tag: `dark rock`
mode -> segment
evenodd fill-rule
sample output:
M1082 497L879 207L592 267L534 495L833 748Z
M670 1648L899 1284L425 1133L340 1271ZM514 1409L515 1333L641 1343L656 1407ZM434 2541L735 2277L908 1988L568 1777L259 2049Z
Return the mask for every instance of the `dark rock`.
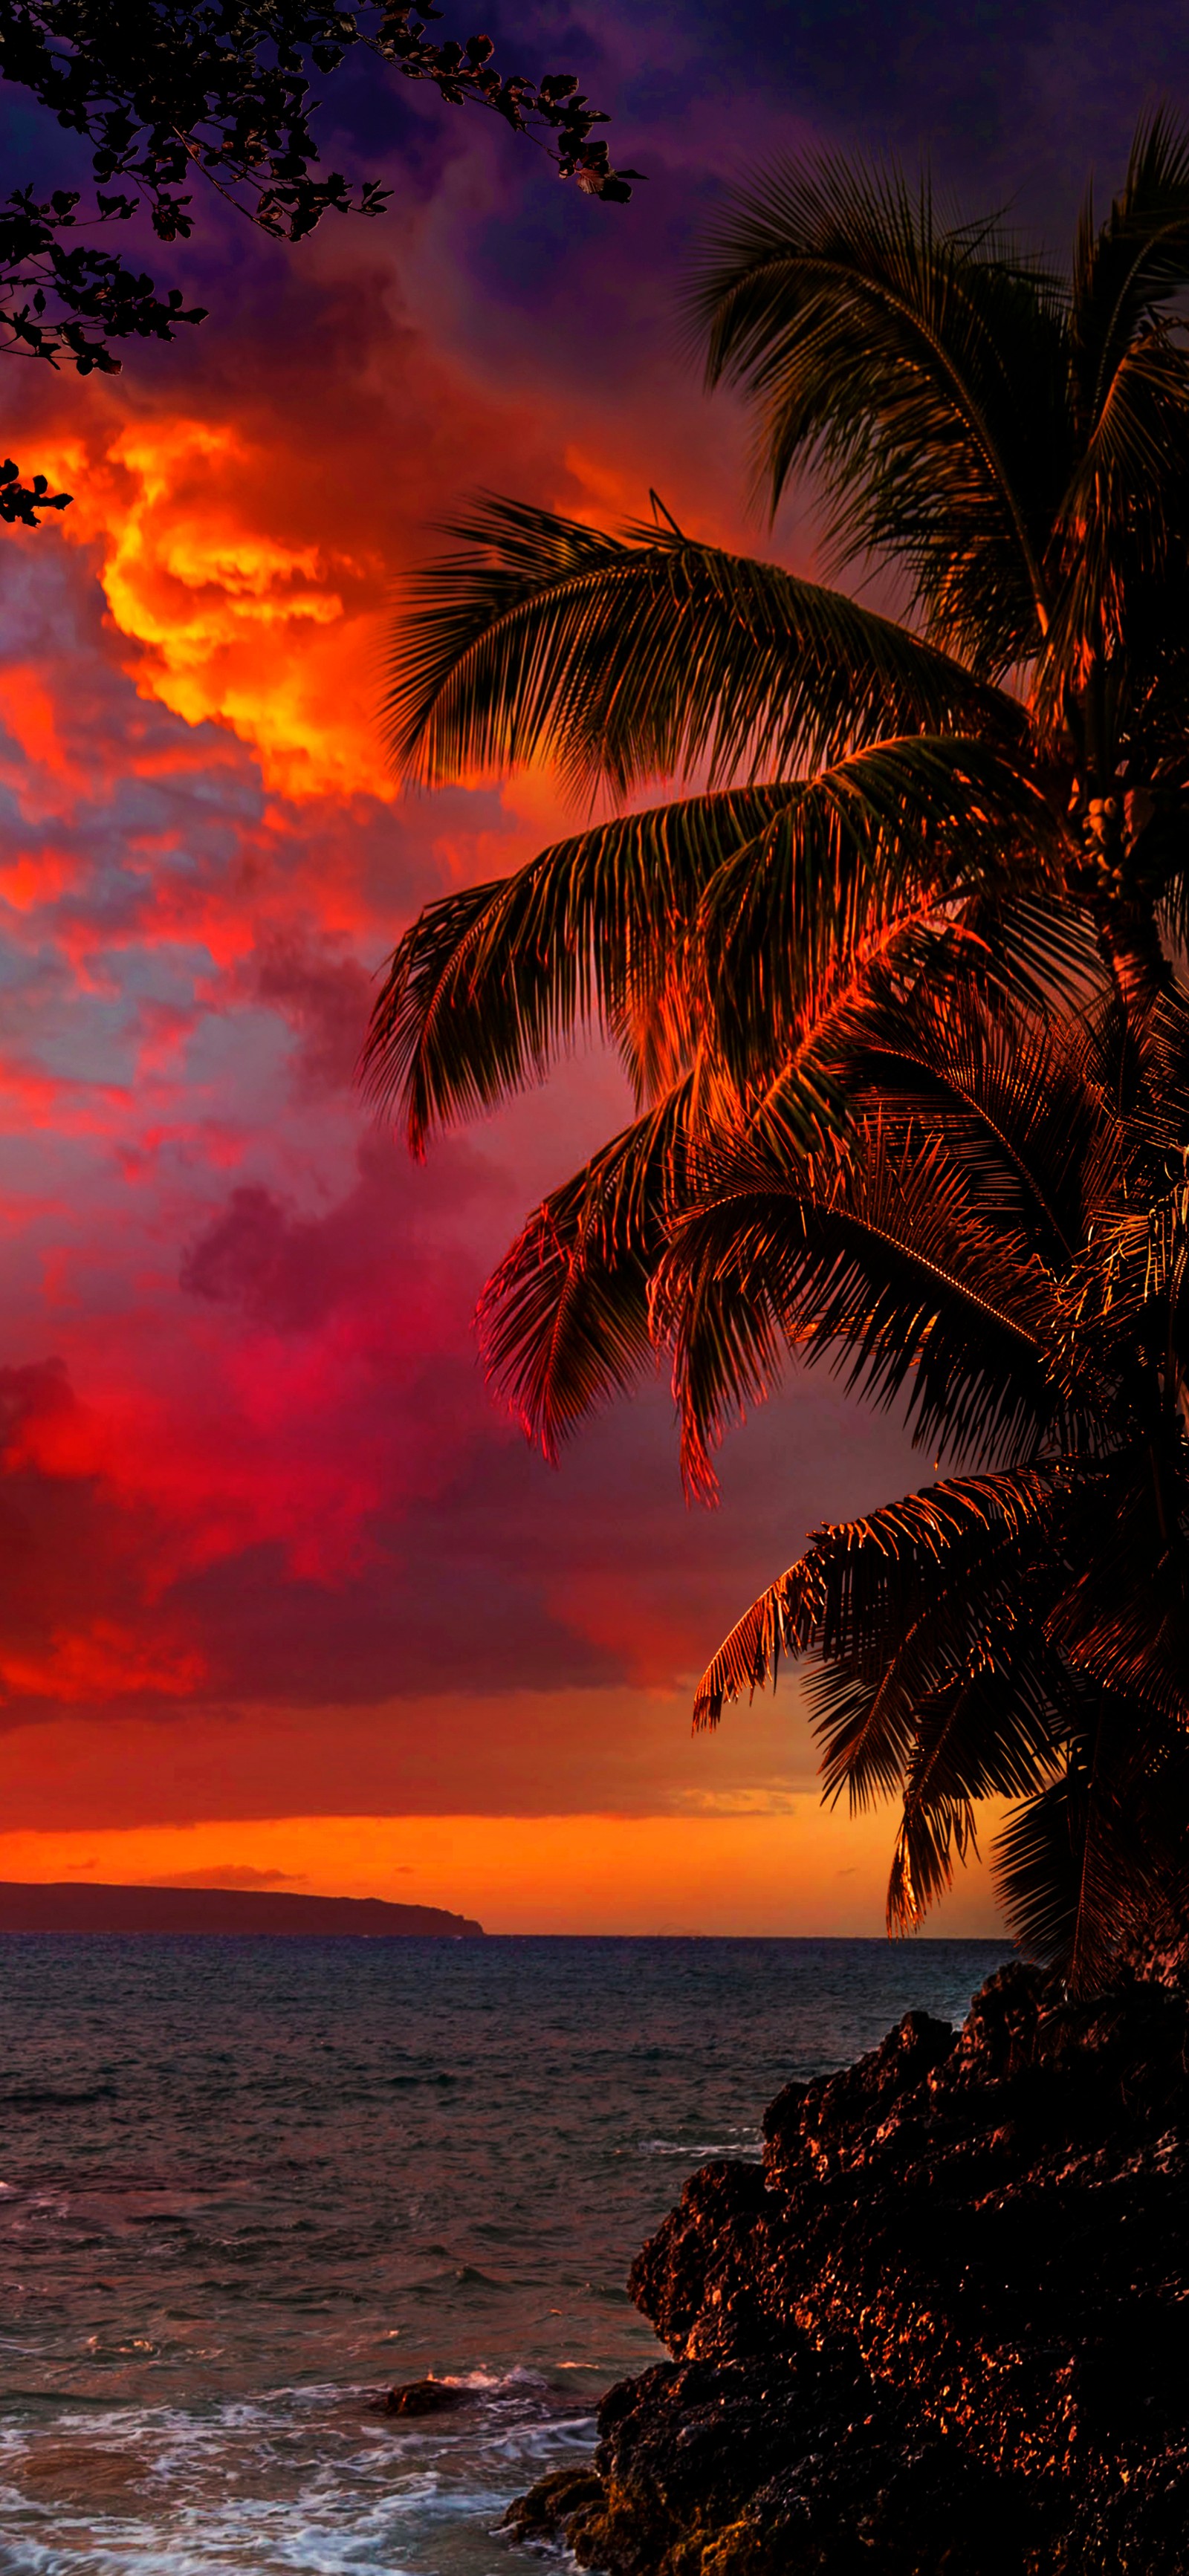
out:
M513 2500L503 2518L503 2525L517 2541L550 2540L561 2534L568 2540L570 2526L585 2520L588 2508L600 2508L603 2501L603 2483L593 2468L563 2468L538 2481L528 2495Z
M425 2416L455 2409L473 2403L474 2391L432 2378L427 2378L392 2388L380 2402L380 2412L399 2417Z
M946 2576L1189 2576L1189 2008L1184 1987L1132 1977L1093 2001L1073 2002L1043 1972L1013 1964L988 1981L961 2031L911 2014L867 2058L832 2078L785 2088L766 2116L764 2167L724 2162L703 2167L633 2268L629 2287L674 2357L604 2399L594 2471L545 2481L514 2509L521 2537L563 2537L580 2564L636 2576Z

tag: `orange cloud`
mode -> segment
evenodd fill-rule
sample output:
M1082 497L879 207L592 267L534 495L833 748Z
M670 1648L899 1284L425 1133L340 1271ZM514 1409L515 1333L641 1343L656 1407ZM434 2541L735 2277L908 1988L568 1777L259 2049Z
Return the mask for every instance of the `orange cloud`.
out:
M377 553L363 559L317 542L290 543L263 525L262 499L280 461L236 426L161 413L124 427L115 421L100 452L84 458L70 441L49 452L50 471L75 480L77 496L64 532L72 541L96 545L101 580L114 626L140 650L133 664L137 687L194 725L212 719L225 725L256 750L267 786L287 796L395 794L374 725L377 601L384 571ZM29 702L25 724L47 726L50 718Z
M30 764L60 773L67 765L67 757L58 726L58 714L48 673L27 663L11 660L6 663L0 682L0 707L7 730L16 739Z
M232 359L229 378L196 373L188 402L171 406L123 382L88 388L86 412L44 389L36 441L43 470L76 496L54 536L90 551L137 689L194 725L213 720L252 746L268 789L287 799L397 797L377 725L393 582L436 543L432 527L480 485L523 491L604 525L641 513L666 443L649 406L618 406L581 445L572 440L573 398L478 371L399 318L400 291L390 274L374 280L360 336L360 278L323 276L328 331L349 312L349 331L339 367L303 366L281 381ZM703 494L720 516L726 478L720 424L693 423L684 403L673 497L698 518ZM471 854L445 851L448 872L472 874ZM527 821L531 791L522 786L516 804Z
M13 849L0 864L0 899L16 913L28 913L44 905L56 902L69 887L77 884L82 873L82 862L74 855L48 845L35 850Z

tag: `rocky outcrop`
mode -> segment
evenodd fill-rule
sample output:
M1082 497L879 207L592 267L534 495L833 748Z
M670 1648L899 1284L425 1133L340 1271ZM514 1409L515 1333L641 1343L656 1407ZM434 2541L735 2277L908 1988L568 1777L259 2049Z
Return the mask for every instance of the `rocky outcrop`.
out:
M420 2380L395 2386L389 2390L376 2402L378 2411L397 2417L421 2417L454 2410L474 2403L474 2391L452 2382L425 2378Z
M989 1980L960 2032L913 2013L870 2055L839 2075L785 2088L766 2114L764 2164L708 2164L634 2265L629 2287L674 2357L605 2398L592 2486L547 2480L511 2514L523 2537L564 2537L582 2565L634 2576L985 2576L1189 2576L1189 2019L1184 1988L1136 1978L1091 2002L1070 2002L1042 1972L1014 1963Z

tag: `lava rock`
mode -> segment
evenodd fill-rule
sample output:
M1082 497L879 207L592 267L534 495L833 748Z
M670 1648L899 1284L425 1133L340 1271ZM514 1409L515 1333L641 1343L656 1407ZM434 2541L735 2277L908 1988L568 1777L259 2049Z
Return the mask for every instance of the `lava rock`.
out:
M447 2382L426 2378L392 2388L381 2401L380 2412L399 2417L420 2417L452 2410L473 2403L473 2391Z
M584 2524L588 2510L601 2508L604 2493L602 2480L592 2468L563 2468L542 2478L527 2495L514 2499L507 2509L501 2526L522 2543L554 2539L561 2533L567 2540L570 2528Z
M630 2291L674 2357L605 2397L593 2470L546 2480L513 2510L521 2537L563 2539L580 2565L629 2576L955 2576L1189 2576L1189 2002L1184 1984L1130 1976L1105 1996L1071 2002L1055 1979L1016 1962L982 1988L961 2031L914 2013L853 2068L781 2093L764 2120L764 2167L723 2161L703 2167L632 2268Z

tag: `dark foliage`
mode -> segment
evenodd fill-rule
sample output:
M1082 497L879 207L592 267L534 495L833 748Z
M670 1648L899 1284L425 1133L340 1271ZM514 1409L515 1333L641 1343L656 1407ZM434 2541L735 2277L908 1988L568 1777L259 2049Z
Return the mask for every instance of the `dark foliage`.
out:
M0 520L7 524L22 524L33 528L40 524L36 514L41 509L61 509L69 505L71 496L67 494L50 494L46 477L36 474L29 485L21 483L19 467L9 458L0 467Z

